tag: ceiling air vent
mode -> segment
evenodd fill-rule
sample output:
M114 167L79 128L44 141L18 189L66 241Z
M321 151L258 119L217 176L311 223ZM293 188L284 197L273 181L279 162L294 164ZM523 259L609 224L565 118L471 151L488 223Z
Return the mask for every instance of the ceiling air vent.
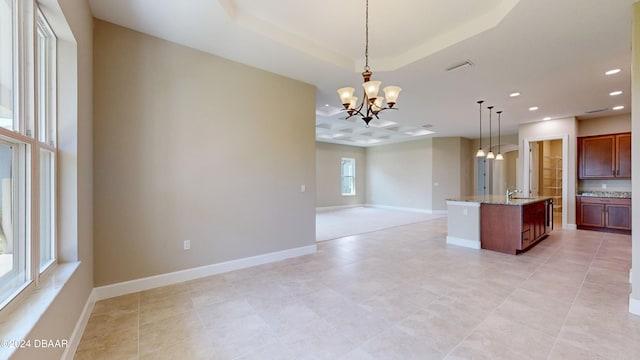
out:
M473 66L473 63L469 60L465 60L465 61L451 66L446 69L447 73L448 72L456 70L467 67L469 67Z
M606 111L609 109L607 108L600 108L602 109L597 109L584 112L587 114L599 113L600 112Z

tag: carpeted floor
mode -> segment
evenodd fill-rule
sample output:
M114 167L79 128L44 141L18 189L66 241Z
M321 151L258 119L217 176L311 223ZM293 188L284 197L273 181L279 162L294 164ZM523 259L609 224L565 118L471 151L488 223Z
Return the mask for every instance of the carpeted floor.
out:
M316 240L321 241L370 232L419 222L432 220L446 216L439 214L429 214L417 212L385 209L372 207L356 207L337 210L318 210L316 214Z

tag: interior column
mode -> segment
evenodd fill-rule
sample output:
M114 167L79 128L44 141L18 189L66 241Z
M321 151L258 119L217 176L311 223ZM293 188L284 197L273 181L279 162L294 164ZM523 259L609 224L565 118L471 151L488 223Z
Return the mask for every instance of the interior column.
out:
M640 156L636 156L640 153L640 1L636 1L633 5L632 62L632 154L637 154L632 159L632 207L633 211L632 226L633 231L632 234L632 268L633 270L631 275L632 291L629 302L629 311L634 314L640 315Z

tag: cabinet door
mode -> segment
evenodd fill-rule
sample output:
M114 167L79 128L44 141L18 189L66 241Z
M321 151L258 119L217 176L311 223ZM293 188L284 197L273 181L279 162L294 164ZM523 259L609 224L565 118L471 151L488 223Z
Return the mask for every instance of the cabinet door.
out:
M616 177L623 178L631 178L631 134L621 134L616 137L616 162L617 168L616 173Z
M605 205L601 204L589 203L582 202L580 205L581 215L580 213L579 225L587 226L600 227L605 227L605 222L604 209Z
M583 138L580 139L580 147L579 151L580 157L579 168L579 175L581 179L598 178L610 178L614 177L615 169L614 163L615 159L615 153L616 137L613 135L602 136Z
M606 227L616 229L627 230L631 230L631 206L625 205L606 205Z

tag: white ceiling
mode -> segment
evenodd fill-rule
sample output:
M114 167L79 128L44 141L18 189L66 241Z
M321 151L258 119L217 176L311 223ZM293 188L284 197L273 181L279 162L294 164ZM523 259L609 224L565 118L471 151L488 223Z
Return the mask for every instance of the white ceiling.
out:
M398 111L385 111L367 128L356 116L346 121L335 89L345 86L360 87L364 56L364 0L335 0L313 1L288 0L89 0L94 17L262 69L313 84L317 87L316 131L318 140L360 146L370 146L431 136L447 136L478 137L478 99L502 111L502 134L515 134L519 124L571 116L585 118L631 112L631 7L635 0L369 0L369 63L375 79L404 88L397 103ZM448 72L444 69L467 60L474 65ZM483 136L488 136L488 111L483 112ZM605 70L621 68L621 74L606 77ZM623 95L609 96L613 90L623 90ZM625 105L625 110L611 110L616 105ZM494 113L493 136L498 134ZM510 98L509 93L521 92L520 97ZM434 131L433 135L424 135L426 129ZM607 109L592 115L586 112ZM537 111L527 110L533 106L539 107Z

